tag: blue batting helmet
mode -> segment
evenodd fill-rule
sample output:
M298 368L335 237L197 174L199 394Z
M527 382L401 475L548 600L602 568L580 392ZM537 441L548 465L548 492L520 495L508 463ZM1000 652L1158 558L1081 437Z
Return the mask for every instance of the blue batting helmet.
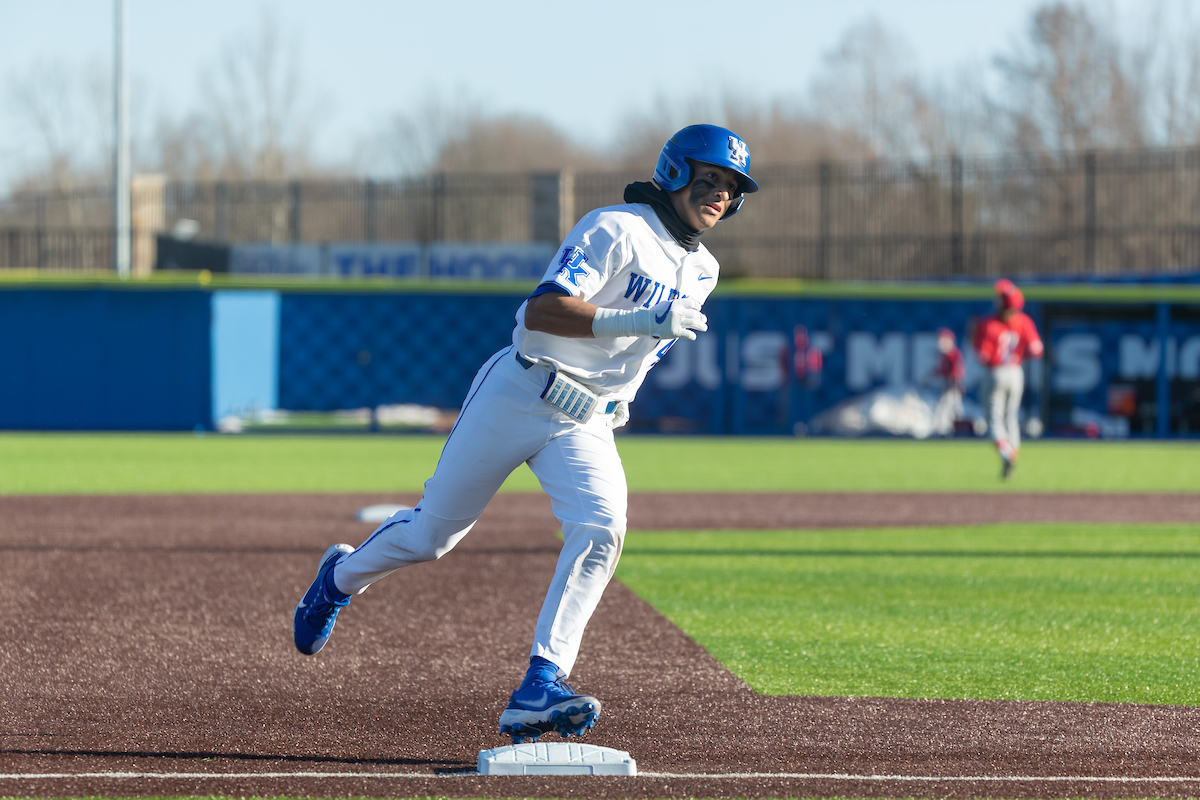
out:
M732 201L724 216L730 216L738 210L746 194L758 191L758 185L749 175L750 157L749 150L744 141L730 130L715 125L701 124L685 127L672 136L662 148L655 168L654 177L657 183L668 192L676 191L688 185L692 179L690 161L707 163L730 169L739 175L739 193Z

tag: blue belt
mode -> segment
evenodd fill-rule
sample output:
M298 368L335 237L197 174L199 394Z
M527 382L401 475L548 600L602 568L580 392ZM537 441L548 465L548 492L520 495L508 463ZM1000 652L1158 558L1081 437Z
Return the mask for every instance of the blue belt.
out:
M535 362L525 358L518 352L514 351L516 360L522 367L527 370L535 365ZM618 404L618 401L610 401L605 408L604 414L612 414L615 410Z

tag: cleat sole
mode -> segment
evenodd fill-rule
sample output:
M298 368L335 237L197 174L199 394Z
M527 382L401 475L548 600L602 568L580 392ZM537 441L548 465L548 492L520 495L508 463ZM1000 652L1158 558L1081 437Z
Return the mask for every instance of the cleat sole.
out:
M563 738L580 737L595 726L598 714L593 704L589 703L578 707L573 706L563 710L556 710L550 716L549 723L553 730Z
M553 729L550 725L546 725L544 729L523 723L518 723L514 724L502 726L500 730L500 734L510 736L514 745L529 742L535 743L541 735Z
M584 736L588 730L594 728L602 709L598 700L588 696L576 696L550 708L536 711L511 704L501 716L500 734L512 737L514 744L521 744L527 740L536 742L542 734L553 732L565 739Z

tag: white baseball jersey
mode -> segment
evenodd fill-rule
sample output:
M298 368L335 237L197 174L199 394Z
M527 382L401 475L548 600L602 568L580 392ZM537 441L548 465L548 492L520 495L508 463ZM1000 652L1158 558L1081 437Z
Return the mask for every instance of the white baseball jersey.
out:
M556 284L568 293L600 307L616 309L649 308L665 300L690 296L702 304L716 285L719 265L703 244L690 253L673 238L650 205L633 203L597 209L584 216L567 236L542 282ZM648 371L676 341L639 337L624 337L613 339L567 338L529 330L524 325L525 303L517 310L513 344L525 358L554 367L575 378L605 399L632 400Z

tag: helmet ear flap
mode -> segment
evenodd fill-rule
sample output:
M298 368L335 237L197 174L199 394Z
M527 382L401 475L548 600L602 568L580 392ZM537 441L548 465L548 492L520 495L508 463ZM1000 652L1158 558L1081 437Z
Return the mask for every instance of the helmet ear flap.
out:
M654 175L655 179L664 190L672 192L684 187L690 182L691 170L686 158L672 158L675 154L668 152L665 147L657 163Z

